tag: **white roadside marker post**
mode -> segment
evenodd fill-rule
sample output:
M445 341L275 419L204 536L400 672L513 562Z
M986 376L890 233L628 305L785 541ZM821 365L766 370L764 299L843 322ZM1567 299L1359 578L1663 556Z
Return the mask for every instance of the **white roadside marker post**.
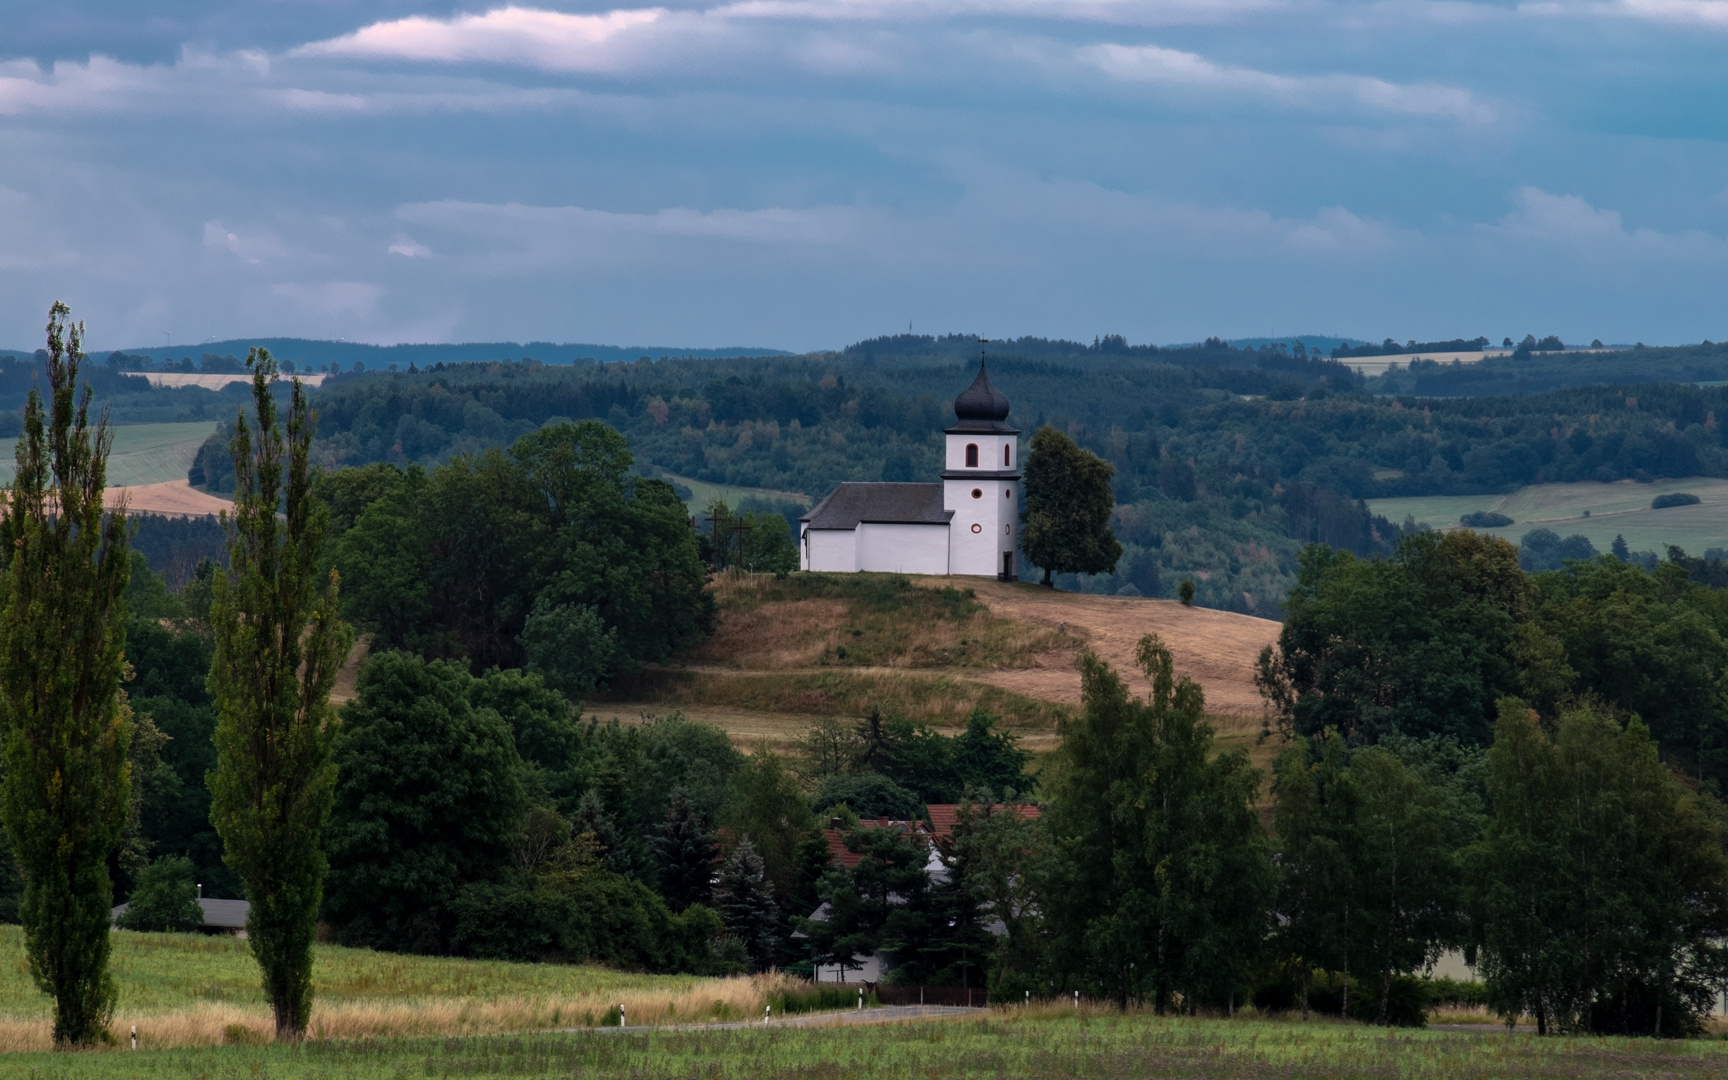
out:
M765 1006L765 1016L764 1023L766 1024L771 1021L771 1011L772 1007L770 1003Z
M860 1012L863 1007L863 991L861 987L858 991L858 1003L857 1008Z
M625 1009L621 1002L619 1008L620 1014L619 1027L623 1029L626 1025L626 1020Z
M138 1046L137 1026L133 1025L130 1033L131 1049L135 1051Z

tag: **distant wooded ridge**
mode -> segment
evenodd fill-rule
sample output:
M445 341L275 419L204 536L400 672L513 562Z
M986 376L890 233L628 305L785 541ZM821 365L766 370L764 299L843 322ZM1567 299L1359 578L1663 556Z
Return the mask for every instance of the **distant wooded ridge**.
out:
M754 356L788 355L785 350L756 347L691 348L664 346L617 346L582 343L516 342L378 345L352 342L276 337L258 337L208 342L195 345L131 347L92 353L104 359L111 352L150 358L159 364L196 359L206 355L232 355L243 359L253 345L268 348L274 356L304 366L320 367L333 364L347 370L359 361L369 370L447 363L467 363L532 358L548 364L609 363L670 357L712 359Z

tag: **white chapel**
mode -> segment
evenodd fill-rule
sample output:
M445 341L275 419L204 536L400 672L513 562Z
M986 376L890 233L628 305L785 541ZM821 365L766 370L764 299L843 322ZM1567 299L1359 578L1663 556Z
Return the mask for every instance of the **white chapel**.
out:
M939 483L844 482L801 519L801 559L803 570L838 572L877 571L914 574L994 576L1001 580L1016 580L1018 451L1017 430L1008 426L1009 400L991 385L982 361L974 382L954 402L957 423L946 430L945 466Z

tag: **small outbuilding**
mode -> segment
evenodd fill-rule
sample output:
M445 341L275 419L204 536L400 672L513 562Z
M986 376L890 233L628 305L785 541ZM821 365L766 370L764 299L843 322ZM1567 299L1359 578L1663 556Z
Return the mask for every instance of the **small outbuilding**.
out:
M244 900L204 898L200 897L198 902L203 912L203 921L197 930L203 934L245 937L250 904ZM111 908L112 919L116 926L129 905L124 903Z

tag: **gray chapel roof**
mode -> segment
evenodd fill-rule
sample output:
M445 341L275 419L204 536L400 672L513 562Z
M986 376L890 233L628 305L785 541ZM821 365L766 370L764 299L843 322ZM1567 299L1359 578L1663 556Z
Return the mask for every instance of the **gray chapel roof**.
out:
M939 483L844 482L801 519L812 529L854 529L859 523L948 524L953 512L944 509L944 486Z

